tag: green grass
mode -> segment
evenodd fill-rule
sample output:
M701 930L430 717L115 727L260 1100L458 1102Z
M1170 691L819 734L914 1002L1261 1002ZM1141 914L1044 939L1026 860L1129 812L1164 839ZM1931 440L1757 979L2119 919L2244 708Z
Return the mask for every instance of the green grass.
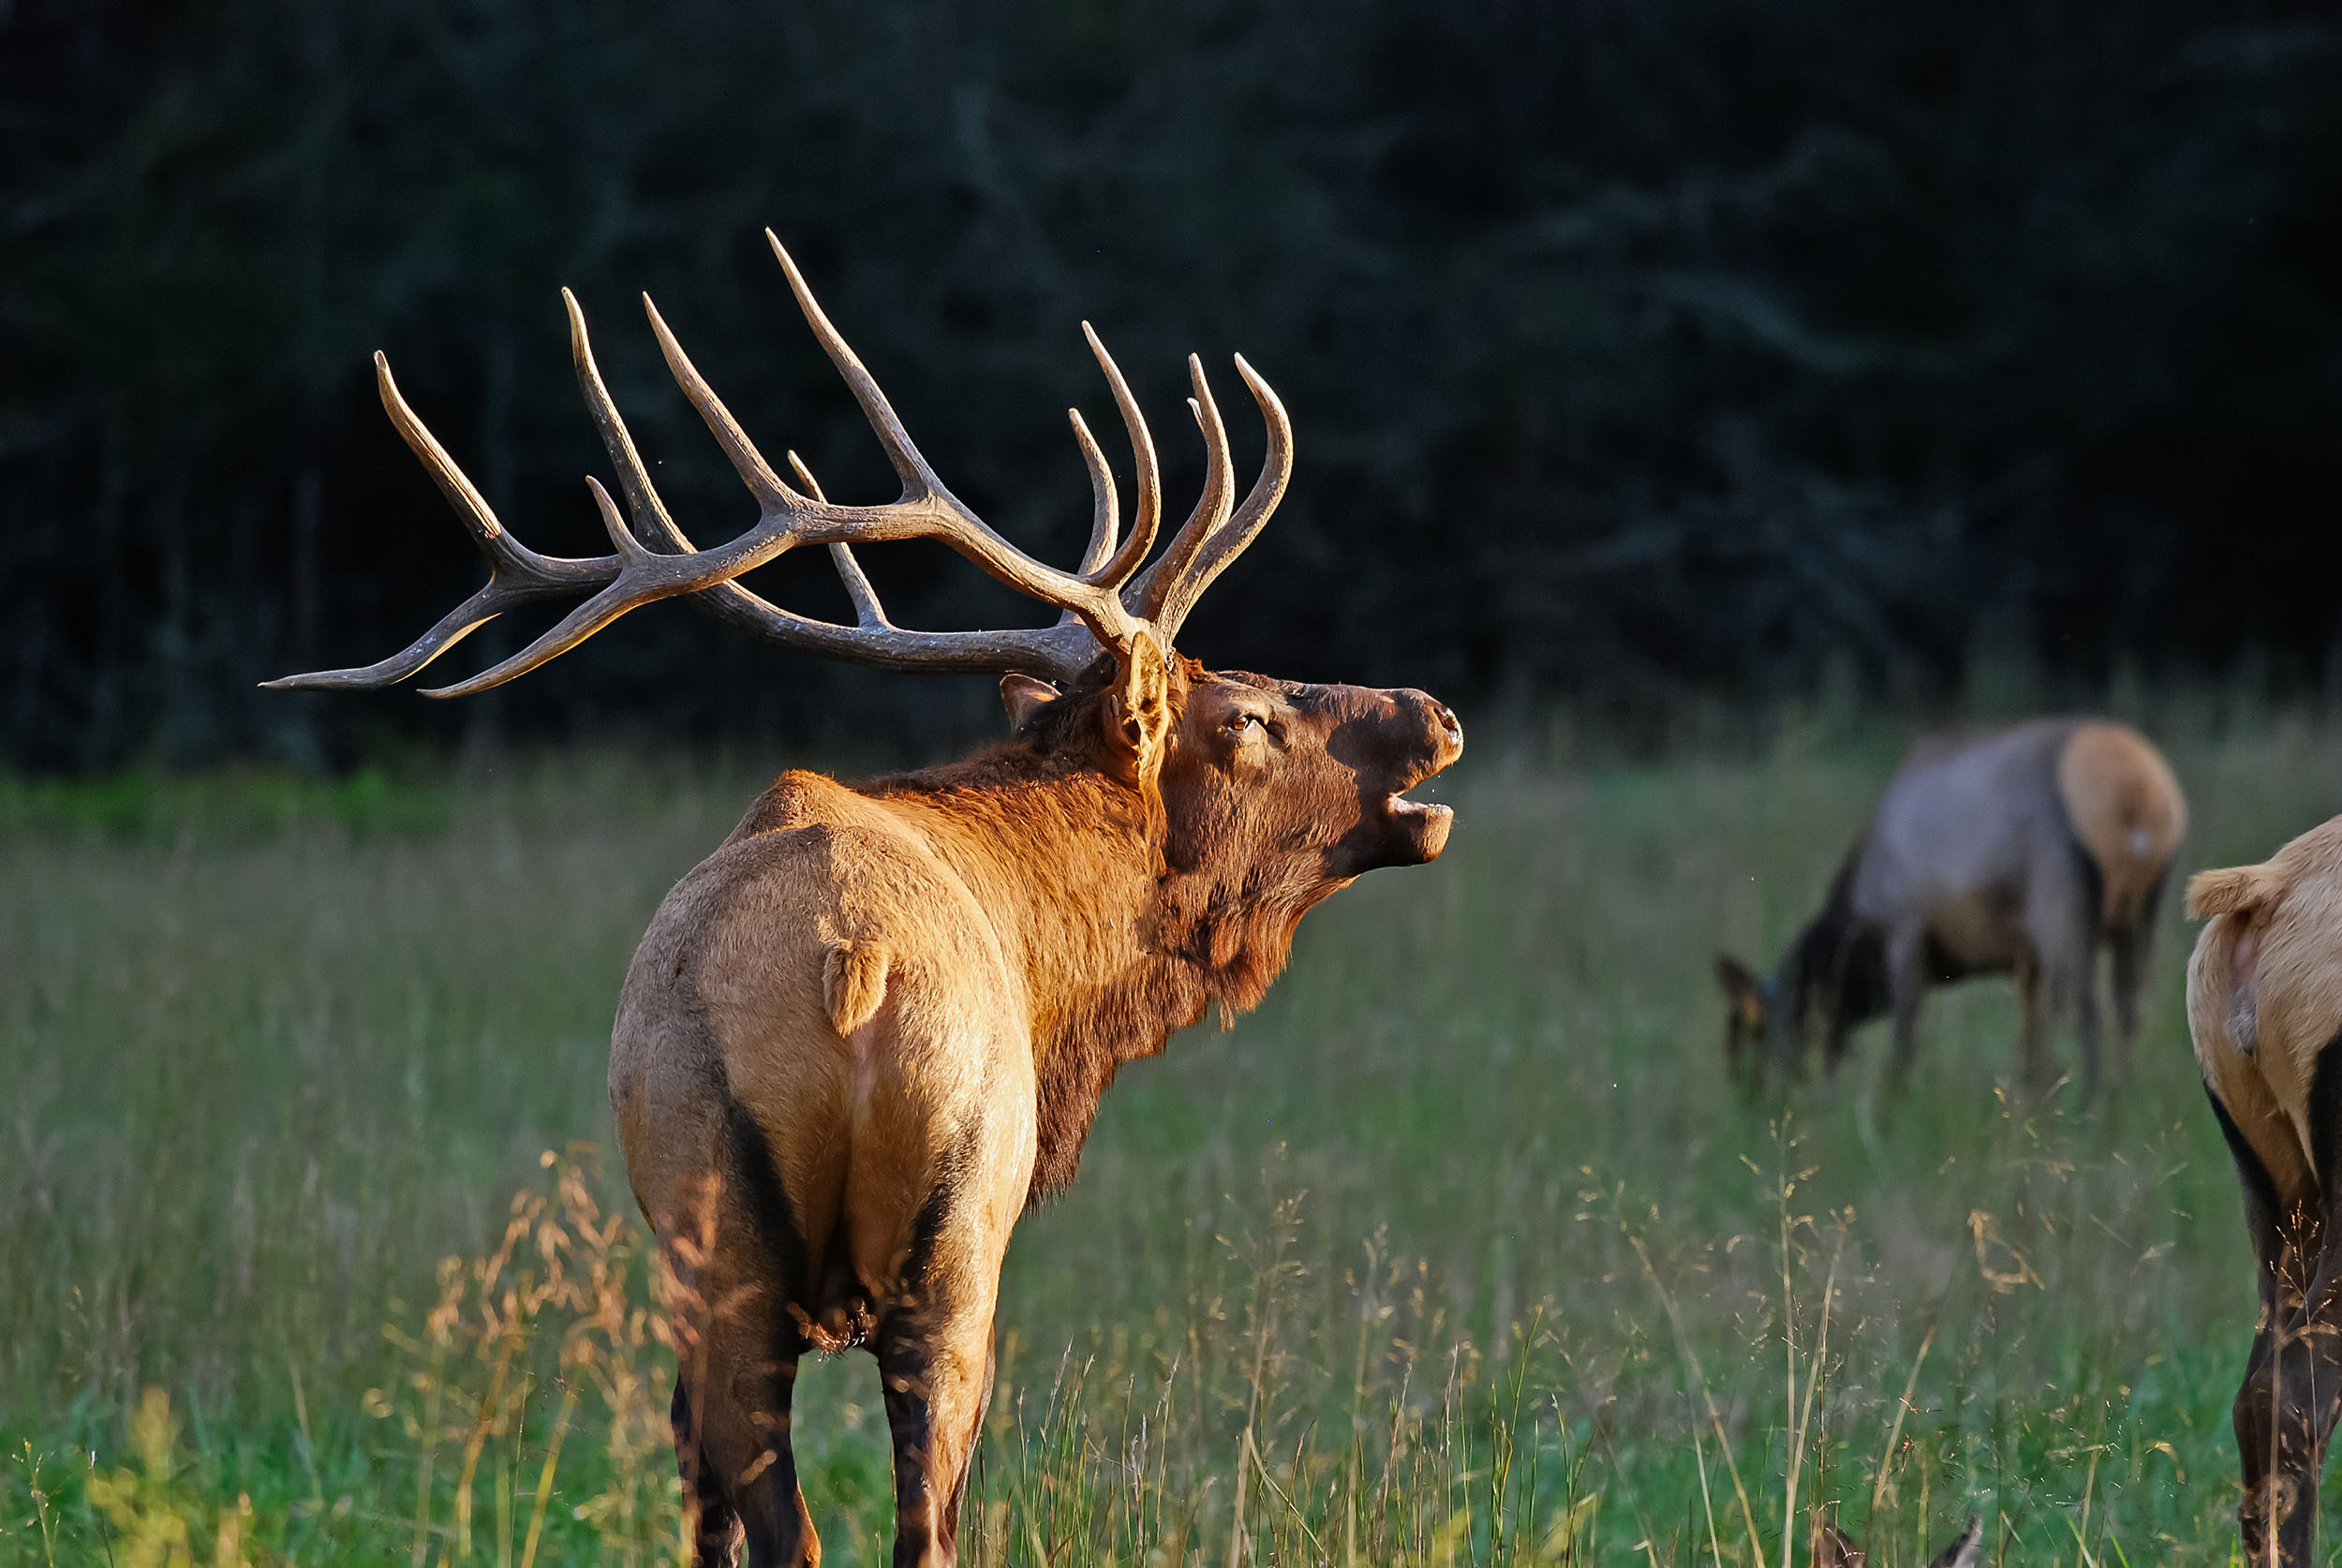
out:
M1912 1563L1976 1510L2001 1562L2225 1562L2235 1491L2226 1411L2250 1328L2252 1292L2233 1176L2195 1080L2180 1006L2186 928L2171 913L2131 1079L2103 1109L2012 1099L2013 1004L2004 984L1936 993L1908 1099L1878 1096L1883 1041L1866 1031L1842 1080L1751 1104L1724 1078L1714 952L1770 959L1811 905L1895 757L1898 735L1864 727L1824 740L1793 729L1765 756L1570 765L1481 741L1449 787L1460 825L1438 866L1371 877L1314 914L1268 1003L1228 1033L1194 1032L1117 1083L1072 1192L1019 1229L1003 1290L1002 1368L965 1546L983 1563L1184 1562L1767 1563L1803 1562L1806 1511L1828 1510L1883 1563ZM607 1018L630 945L666 886L730 828L755 777L550 759L485 777L303 785L259 776L75 786L0 783L0 1562L509 1563L534 1563L670 1561L675 1536L660 1326L618 1173L600 1163ZM2342 732L2309 721L2163 717L2195 812L2186 867L2254 859L2341 806ZM883 1561L890 1490L874 1367L857 1356L808 1372L796 1431L830 1563Z

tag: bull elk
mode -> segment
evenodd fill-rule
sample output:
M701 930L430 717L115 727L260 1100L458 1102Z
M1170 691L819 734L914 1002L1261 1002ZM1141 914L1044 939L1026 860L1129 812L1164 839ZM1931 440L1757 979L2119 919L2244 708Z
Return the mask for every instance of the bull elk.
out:
M772 247L812 332L852 392L904 485L898 500L868 507L830 504L793 452L793 486L761 455L645 300L665 362L759 505L759 521L726 545L697 550L671 518L595 366L582 313L567 294L575 371L626 504L587 480L615 554L594 559L550 559L523 547L403 401L378 354L385 409L491 561L490 582L403 652L370 667L289 677L274 687L371 688L405 679L495 614L529 599L589 596L526 649L435 696L473 693L533 670L642 604L675 596L781 644L892 669L1000 673L1014 738L962 762L854 785L785 772L659 909L633 958L616 1010L608 1086L631 1188L685 1289L674 1429L701 1562L730 1562L739 1535L755 1568L819 1560L789 1440L793 1386L803 1354L867 1347L878 1361L895 1452L897 1564L952 1563L969 1462L992 1384L998 1276L1018 1216L1073 1177L1100 1095L1116 1072L1218 1005L1223 1019L1253 1006L1281 969L1302 914L1366 871L1436 859L1453 813L1405 795L1460 756L1462 732L1449 710L1421 692L1301 684L1206 668L1173 651L1182 623L1207 587L1252 541L1285 492L1293 454L1286 411L1240 356L1235 364L1267 424L1267 460L1239 506L1223 422L1198 360L1188 365L1208 461L1202 499L1151 566L1162 496L1153 443L1134 398L1095 333L1083 329L1128 432L1136 483L1132 531L1121 537L1114 475L1077 411L1071 426L1094 490L1090 540L1075 571L1042 565L992 530L945 488L776 239ZM917 632L893 626L852 553L857 544L935 539L1060 616L1040 629ZM852 626L809 619L768 603L734 580L791 548L825 543L857 614Z
M2305 1568L2312 1561L2319 1485L2342 1398L2342 1058L2333 1047L2342 1037L2342 816L2292 839L2266 863L2199 873L2188 884L2187 913L2209 920L2199 935L2187 970L2187 1012L2195 1054L2213 1108L2239 1174L2258 1275L2260 1305L2257 1331L2232 1412L2244 1488L2239 1522L2248 1561L2260 1568Z
M1837 871L1824 904L1767 979L1727 955L1717 965L1728 1004L1726 1054L1736 1069L1752 1042L1755 1060L1793 1072L1802 1063L1812 1012L1820 1010L1827 1070L1835 1072L1854 1027L1885 1012L1893 1019L1892 1075L1900 1083L1913 1059L1920 1004L1926 986L1982 974L2014 973L2021 1001L2021 1057L2026 1079L2038 1087L2050 1078L2045 1032L2052 1014L2072 1010L2081 1044L2085 1087L2095 1091L2100 1071L2096 956L2101 944L2111 948L2116 1033L2124 1060L2134 1039L2155 921L2170 863L2186 830L2186 803L2167 762L2130 728L2099 718L2057 718L1920 742L1899 766L1869 823Z

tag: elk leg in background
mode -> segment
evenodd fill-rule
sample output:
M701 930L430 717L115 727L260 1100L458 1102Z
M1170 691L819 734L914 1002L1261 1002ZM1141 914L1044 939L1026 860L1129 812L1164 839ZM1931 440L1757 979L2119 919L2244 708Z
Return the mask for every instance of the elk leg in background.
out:
M2100 928L2100 888L2095 872L2079 853L2068 857L2046 857L2026 892L2023 924L2034 961L2039 1018L2027 1017L2027 1029L2033 1036L2026 1062L2028 1083L2037 1094L2048 1091L2056 1072L2047 1052L2047 1026L2051 1018L2072 1013L2082 1061L2082 1079L2085 1099L2096 1095L2100 1071L2096 956Z
M2157 877L2126 919L2110 930L2112 955L2112 984L2115 1028L2115 1072L2126 1081L2131 1072L2133 1046L2138 1032L2141 1003L2147 981L2148 962L2155 941L2157 917L2166 879Z
M1900 1095L1915 1059L1917 1028L1926 980L1924 929L1915 924L1896 928L1886 938L1885 948L1892 1033L1890 1082L1891 1091Z
M2048 1009L2041 961L2031 952L2021 954L2014 971L2020 1007L2019 1066L2022 1082L2037 1092L2046 1087L2051 1076L2046 1040Z
M2127 924L2110 930L2112 996L2114 1019L2113 1071L2119 1080L2127 1080L2131 1072L2135 1039L2138 1031L2140 1005L2144 986L2146 951L2152 940L2152 925L2147 924Z
M2083 1061L2084 1099L2095 1099L2099 1089L2101 1070L2101 1047L2095 950L2085 948L2069 969L2068 984L2072 992L2077 1032Z

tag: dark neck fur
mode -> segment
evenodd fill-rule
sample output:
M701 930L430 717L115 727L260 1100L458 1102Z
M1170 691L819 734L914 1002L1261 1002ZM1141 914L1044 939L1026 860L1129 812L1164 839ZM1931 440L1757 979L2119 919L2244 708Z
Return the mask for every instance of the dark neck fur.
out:
M859 792L922 809L937 847L975 892L1023 964L1030 1004L1039 1094L1038 1152L1029 1204L1050 1195L1073 1178L1102 1093L1123 1063L1160 1053L1171 1032L1199 1021L1215 1001L1226 1018L1254 1006L1282 968L1299 916L1316 900L1248 886L1244 865L1228 874L1206 857L1182 855L1159 805L1097 769L1063 732L1076 711L1032 733L968 760L855 786Z
M1887 1000L1876 935L1857 919L1851 908L1851 888L1862 847L1858 843L1836 873L1824 904L1784 954L1774 981L1778 1005L1786 1006L1793 1031L1801 1038L1815 1001L1822 1003L1826 1023L1838 1028L1851 1027L1886 1011Z

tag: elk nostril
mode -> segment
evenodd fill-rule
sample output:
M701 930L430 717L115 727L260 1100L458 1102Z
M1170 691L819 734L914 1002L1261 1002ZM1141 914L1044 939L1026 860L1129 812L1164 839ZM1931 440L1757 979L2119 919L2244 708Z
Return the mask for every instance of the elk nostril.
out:
M1451 743L1461 744L1461 731L1460 722L1450 709L1442 703L1434 703L1432 706L1434 714Z

